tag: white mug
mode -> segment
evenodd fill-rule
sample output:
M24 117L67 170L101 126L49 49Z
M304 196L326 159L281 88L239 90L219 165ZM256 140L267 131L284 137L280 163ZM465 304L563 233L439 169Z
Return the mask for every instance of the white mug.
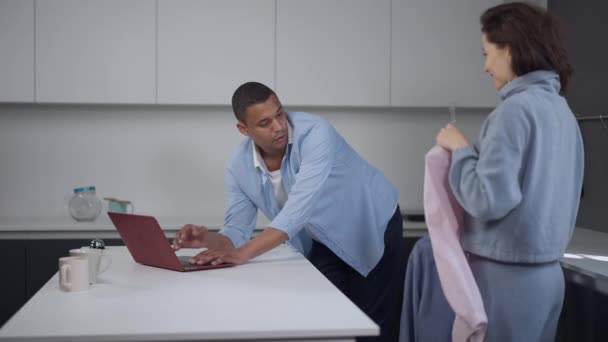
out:
M97 249L86 247L80 247L82 248L70 250L70 256L80 256L88 258L89 266L89 282L94 285L97 281L97 276L107 270L111 264L111 259L109 255L105 253L103 249Z
M59 258L59 281L60 289L68 292L85 290L90 287L89 280L89 262L87 257L77 256L72 256L66 257Z

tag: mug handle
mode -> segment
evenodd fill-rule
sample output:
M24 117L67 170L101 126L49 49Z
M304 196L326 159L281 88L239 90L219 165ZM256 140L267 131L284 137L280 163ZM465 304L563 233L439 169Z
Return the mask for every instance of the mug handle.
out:
M132 214L134 213L134 207L133 203L128 203L127 208L130 204L131 208L131 209L129 213Z
M99 271L96 273L100 274L104 272L108 269L112 262L112 260L110 256L104 252L101 256L102 264L101 266L100 264ZM103 266L104 260L105 262L105 266Z
M71 284L72 283L68 282L68 273L70 269L70 268L69 264L63 264L60 269L60 284L64 286L69 290L71 289Z

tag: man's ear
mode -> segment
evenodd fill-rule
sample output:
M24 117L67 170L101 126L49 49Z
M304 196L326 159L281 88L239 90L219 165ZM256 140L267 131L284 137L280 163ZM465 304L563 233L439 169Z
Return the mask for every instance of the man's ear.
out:
M244 123L243 123L240 121L238 121L236 126L240 133L246 136L249 136L248 130Z

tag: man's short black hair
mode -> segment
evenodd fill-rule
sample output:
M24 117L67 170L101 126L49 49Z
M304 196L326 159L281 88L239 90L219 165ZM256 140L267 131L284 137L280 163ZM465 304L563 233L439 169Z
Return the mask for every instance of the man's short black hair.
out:
M274 91L265 85L257 82L247 82L238 87L234 93L232 99L232 106L236 119L244 123L247 108L252 105L265 102L271 95L275 95Z

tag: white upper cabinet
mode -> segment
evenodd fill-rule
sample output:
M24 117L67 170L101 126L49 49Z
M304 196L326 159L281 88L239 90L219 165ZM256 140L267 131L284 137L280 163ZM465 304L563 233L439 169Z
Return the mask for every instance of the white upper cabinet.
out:
M388 106L390 90L390 0L277 0L277 13L276 90L283 103L295 105L363 106Z
M392 11L391 106L422 106L439 107L446 106L481 107L492 107L498 103L499 97L491 79L483 70L484 59L482 53L480 15L486 9L503 2L494 0L393 0Z
M214 0L208 1L186 0L158 0L158 103L179 104L230 104L233 92L241 84L247 81L257 81L274 88L275 68L275 0Z
M485 9L503 2L499 0L130 0L0 0L0 102L114 103L227 105L236 87L247 81L262 82L275 89L283 103L289 105L399 107L493 107L500 101L490 77L484 73L479 16ZM529 1L543 5L547 1Z
M52 1L36 1L36 102L95 103L154 103L156 98L156 2L152 0L54 0Z
M33 102L34 98L34 0L0 0L0 102Z

